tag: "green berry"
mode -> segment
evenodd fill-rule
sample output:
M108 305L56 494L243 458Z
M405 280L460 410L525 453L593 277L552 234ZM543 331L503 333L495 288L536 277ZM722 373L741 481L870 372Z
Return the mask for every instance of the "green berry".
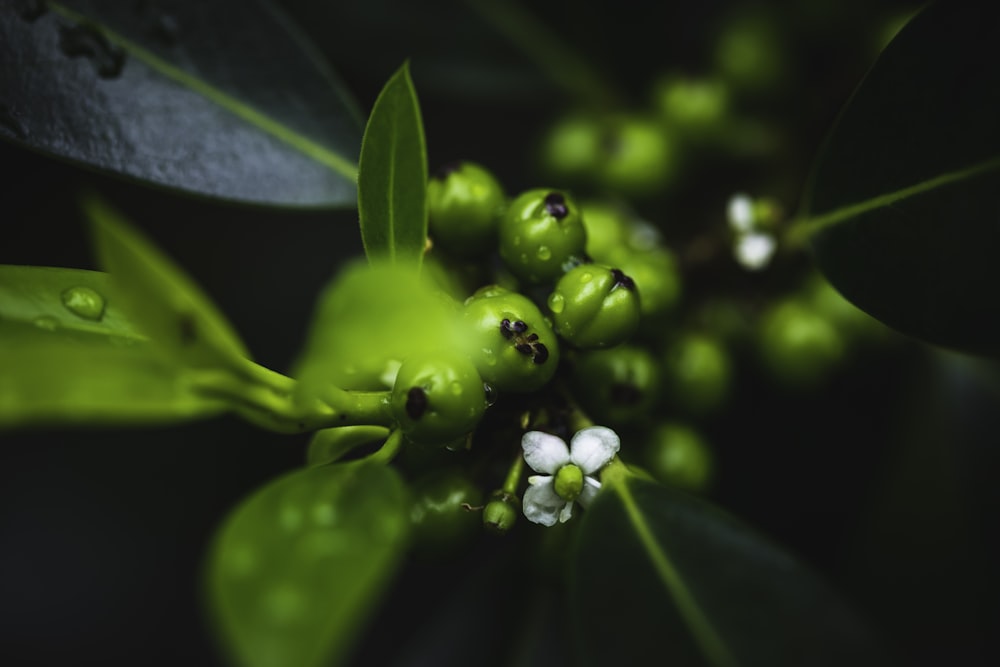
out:
M616 250L625 248L631 231L631 216L621 205L599 200L590 200L581 203L586 234L586 254L595 261L614 264L613 257L617 255Z
M611 119L604 133L602 144L603 151L596 176L599 183L612 191L636 196L654 194L671 185L677 170L678 150L673 134L659 121L643 117L623 116Z
M445 446L462 437L474 429L486 409L486 396L483 381L471 361L462 355L441 352L418 354L406 359L400 366L391 395L391 410L400 427L410 440L416 443Z
M681 336L668 345L664 357L664 377L667 393L673 404L693 414L703 414L718 408L727 397L732 375L729 353L721 342L712 336L690 333Z
M704 492L712 480L714 464L711 451L698 432L690 427L676 423L663 423L656 427L650 435L648 444L643 454L644 462L653 476L659 481L692 492Z
M495 177L483 167L471 162L461 162L448 165L433 176L428 183L427 197L429 230L434 242L453 254L464 256L475 256L489 250L496 242L497 226L504 207L505 197L502 187Z
M562 191L546 189L534 189L521 194L511 203L500 224L499 247L501 257L509 270L519 279L531 285L551 282L557 279L571 266L580 261L585 251L586 235L579 206L571 196Z
M555 334L535 304L523 295L492 285L479 290L466 302L462 316L469 334L469 355L485 382L501 392L529 392L541 388L552 378L559 363L559 347Z
M521 509L520 501L517 497L497 490L493 495L491 499L484 509L482 518L484 526L489 530L500 535L507 533L515 524Z
M596 264L584 264L569 271L560 279L548 300L556 332L574 346L582 349L611 347L624 341L636 330L640 315L639 295L634 281L620 270Z
M581 353L574 358L573 378L577 396L589 415L597 421L614 425L624 425L644 416L657 398L660 381L660 369L653 355L644 348L630 345L621 345L605 350L592 350Z
M843 338L831 321L805 304L796 300L788 300L774 306L762 316L759 335L760 350L764 363L779 380L795 386L813 384L822 380L837 362L844 358L845 346Z
M729 105L729 93L724 80L707 78L701 79L678 76L669 76L658 83L654 92L655 103L667 121L688 133L693 133L697 136L720 126L725 119Z
M600 121L592 115L576 113L559 119L548 131L542 143L541 161L549 172L559 177L572 177L592 174L600 163L602 134Z
M453 549L475 536L480 519L472 509L481 505L483 493L458 469L436 470L415 482L411 494L414 500L411 510L411 520L414 530L414 542L418 551L429 554L436 554Z
M652 318L662 316L671 310L681 298L681 279L680 272L673 254L665 248L660 247L642 251L616 252L613 264L633 279L636 284L641 286L640 310L643 318Z

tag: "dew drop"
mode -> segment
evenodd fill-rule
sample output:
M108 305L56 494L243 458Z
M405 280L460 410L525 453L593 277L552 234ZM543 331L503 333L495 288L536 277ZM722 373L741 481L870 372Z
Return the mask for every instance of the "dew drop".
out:
M537 248L537 257L541 260L545 261L550 259L552 256L551 250L548 246L542 245Z
M450 388L449 386L450 392L455 396L461 396L463 392L463 388L460 382L455 381L450 383Z
M488 383L483 383L486 406L492 406L496 403L498 396L498 392L493 386Z
M583 272L580 277L580 283L589 283L593 278L593 274L590 272Z
M564 310L565 302L564 296L558 292L554 292L549 297L547 302L549 308L552 312L557 314L562 312Z
M90 288L81 286L65 289L61 295L62 304L71 312L81 318L93 321L100 321L104 314L106 303L102 295Z
M55 317L49 316L39 316L34 319L33 323L37 328L49 331L55 331L58 329L59 323Z

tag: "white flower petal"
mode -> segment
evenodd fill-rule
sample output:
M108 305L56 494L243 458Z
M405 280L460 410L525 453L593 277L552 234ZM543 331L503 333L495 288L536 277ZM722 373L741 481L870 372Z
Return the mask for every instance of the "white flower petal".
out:
M564 523L568 521L572 515L573 502L567 502L563 508L559 515L559 522Z
M611 429L601 426L596 426L582 429L574 435L571 442L571 462L579 466L585 475L595 472L604 466L613 458L620 448L620 440L618 435Z
M777 246L775 238L769 234L753 232L742 235L737 239L733 249L734 255L738 263L745 268L752 271L766 268L775 253Z
M541 473L555 474L558 469L570 462L570 454L566 444L562 439L550 434L538 431L531 431L524 434L522 438L522 445L525 460L532 469Z
M601 487L601 483L592 477L584 477L584 485L579 496L577 497L576 501L580 503L582 507L587 508L596 496Z
M568 503L556 494L553 487L553 478L548 476L534 476L529 479L529 485L524 494L522 502L523 513L528 520L541 525L552 526L559 520L561 512Z

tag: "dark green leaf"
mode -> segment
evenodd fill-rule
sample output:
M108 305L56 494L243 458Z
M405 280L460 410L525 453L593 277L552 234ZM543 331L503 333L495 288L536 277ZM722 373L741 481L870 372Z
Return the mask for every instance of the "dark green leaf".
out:
M995 47L991 5L942 2L929 7L904 28L882 54L839 118L816 165L800 226L792 232L810 236L820 267L833 284L852 302L889 325L930 342L994 356L1000 354L1000 305L994 292L1000 276L994 250L1000 246L1000 208L996 194L1000 179L1000 52Z
M318 667L342 659L405 551L408 524L407 495L399 477L391 468L363 462L315 467L294 471L262 488L236 508L219 533L208 567L210 602L222 636L236 664L248 667Z
M5 9L0 16L0 136L42 152L145 181L225 199L289 206L351 206L355 202L356 157L362 123L354 103L300 32L267 0L151 3L119 2L112 0L67 0L47 3L48 11Z
M112 275L111 296L134 323L155 344L167 351L170 357L190 366L214 366L239 365L239 360L248 356L248 352L228 322L196 284L178 267L149 241L127 224L119 214L97 197L88 197L84 202L84 210L92 222L97 250L102 266Z
M0 324L0 428L41 425L166 423L189 420L221 413L228 407L226 403L200 395L182 369L171 367L146 344L130 337L100 336L78 330L54 329L4 320Z
M573 601L582 656L592 665L627 664L794 667L884 664L871 638L835 594L807 568L733 518L701 500L650 482L629 477L609 483L585 514L572 571Z
M420 109L407 64L404 64L387 83L376 100L364 134L358 177L358 200L362 238L368 258L419 264L424 250L427 232L427 156Z

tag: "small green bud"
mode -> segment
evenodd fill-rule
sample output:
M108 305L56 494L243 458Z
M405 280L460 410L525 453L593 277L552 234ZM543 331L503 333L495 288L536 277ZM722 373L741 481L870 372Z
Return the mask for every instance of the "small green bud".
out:
M483 511L483 524L488 530L501 535L506 534L514 525L520 512L520 501L516 496L498 491L493 494L492 498L487 504Z
M722 343L712 336L695 333L687 333L677 338L669 344L664 355L664 380L667 393L673 404L693 414L705 414L719 407L727 397L731 379L731 365L728 352Z
M569 501L575 500L579 495L583 488L583 484L584 476L582 470L577 466L573 464L567 464L559 469L555 475L554 484L554 489L557 495L564 500Z
M400 366L391 395L391 410L400 427L410 440L417 443L445 446L473 430L486 409L486 397L483 382L472 362L463 356L452 353L426 353L407 358Z
M566 273L558 282L548 301L557 333L573 345L581 349L610 347L625 341L635 330L639 322L640 310L639 296L636 285L632 279L619 270L596 264L586 264L577 267Z
M458 469L452 468L433 472L415 482L412 488L413 504L411 508L411 520L414 530L415 544L418 550L427 553L437 553L455 548L475 536L478 520L471 508L481 505L483 493Z
M575 113L558 119L548 130L542 142L542 151L541 160L548 172L560 177L569 177L589 175L595 171L601 159L601 143L602 137L601 124L597 117L584 113Z
M586 243L586 234L579 206L571 196L562 191L545 189L534 189L521 194L510 205L500 224L499 247L501 257L509 270L520 280L533 285L554 281L583 256Z
M712 479L714 466L711 450L697 431L687 426L677 423L663 423L656 427L650 435L648 444L643 454L645 464L656 479L666 484L672 485L691 492L702 492L707 489Z
M588 414L598 422L613 425L624 425L644 416L658 397L660 382L660 369L653 355L641 346L620 345L609 349L585 351L574 357L573 374L575 393Z
M500 392L530 392L542 387L552 378L559 363L559 344L550 326L534 303L520 294L492 285L481 289L466 301L462 316L470 334L469 355L484 380Z
M760 350L764 362L778 379L791 385L800 386L817 383L823 379L836 363L844 357L845 345L842 336L831 322L807 305L796 300L788 300L772 307L762 317L759 336Z
M502 187L495 177L483 167L471 162L457 162L449 165L435 173L428 183L427 197L429 230L434 242L453 254L465 256L475 256L489 250L496 243L497 225L503 212L505 197Z

